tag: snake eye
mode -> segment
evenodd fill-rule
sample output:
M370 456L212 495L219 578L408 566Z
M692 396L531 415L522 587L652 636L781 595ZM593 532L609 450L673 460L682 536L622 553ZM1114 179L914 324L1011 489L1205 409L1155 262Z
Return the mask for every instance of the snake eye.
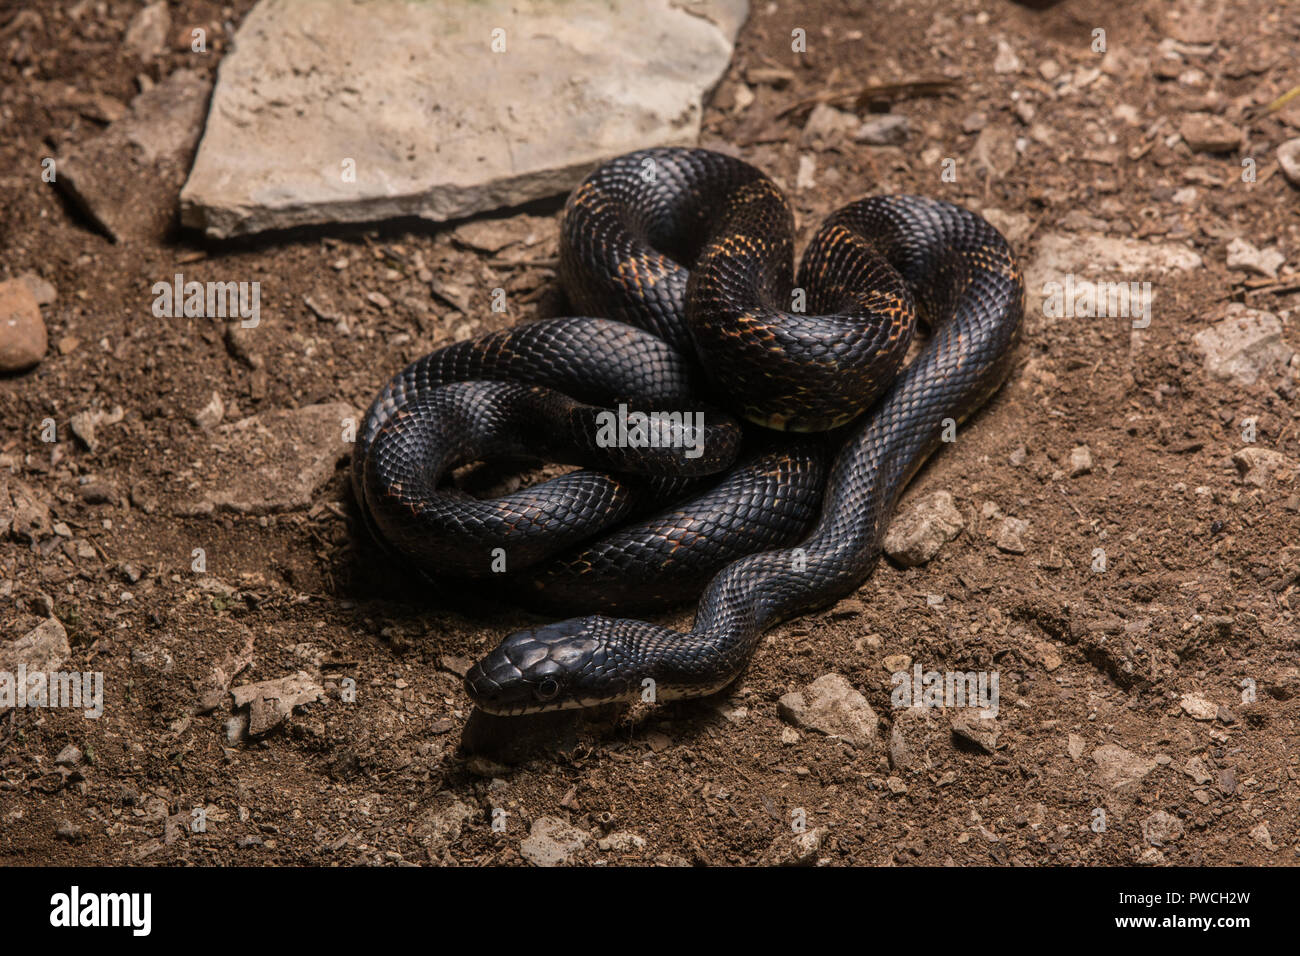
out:
M557 696L560 690L560 685L554 678L546 678L537 687L535 692L538 698L542 700L549 700Z

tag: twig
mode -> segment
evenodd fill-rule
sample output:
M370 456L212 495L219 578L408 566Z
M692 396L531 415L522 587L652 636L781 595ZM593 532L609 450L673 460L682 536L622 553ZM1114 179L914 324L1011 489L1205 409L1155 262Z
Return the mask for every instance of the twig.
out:
M957 81L946 79L928 79L869 85L855 90L822 93L815 96L795 103L776 114L777 119L797 114L823 103L833 104L852 99L854 110L861 109L873 101L884 100L895 100L925 96L939 96L952 90Z
M1295 86L1268 104L1255 116L1250 118L1258 118L1278 111L1293 99L1300 95L1300 86Z
M1075 512L1081 520L1088 521L1087 518L1073 502L1068 494L1058 485L1058 490L1069 505Z

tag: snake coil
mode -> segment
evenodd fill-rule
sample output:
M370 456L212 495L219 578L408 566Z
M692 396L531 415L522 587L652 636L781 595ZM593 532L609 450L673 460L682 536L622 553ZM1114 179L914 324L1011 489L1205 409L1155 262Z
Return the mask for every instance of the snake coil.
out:
M353 457L353 488L374 535L433 575L488 576L503 553L519 592L550 608L604 612L513 633L467 673L466 689L482 710L514 714L637 700L649 686L658 701L713 694L741 674L766 628L853 592L876 564L889 518L905 485L939 444L945 423L969 417L1005 380L1022 319L1022 279L1008 243L986 220L952 203L915 196L871 197L842 208L821 224L794 273L793 215L777 186L752 166L714 151L673 148L629 153L598 168L570 196L562 222L560 273L569 301L583 315L532 323L445 347L409 365L383 388L368 411ZM459 464L497 454L529 454L584 468L500 498L480 501L449 488L442 479ZM694 626L686 633L615 614L646 613L701 593ZM902 367L919 319L930 335L910 363Z

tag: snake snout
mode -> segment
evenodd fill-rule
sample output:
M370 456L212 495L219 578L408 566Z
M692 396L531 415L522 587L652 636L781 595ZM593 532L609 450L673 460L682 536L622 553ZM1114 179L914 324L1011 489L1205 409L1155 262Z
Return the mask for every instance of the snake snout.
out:
M481 710L498 715L513 715L583 706L586 700L572 693L577 679L587 668L601 643L589 630L590 618L578 618L511 634L467 673L465 680L466 691Z

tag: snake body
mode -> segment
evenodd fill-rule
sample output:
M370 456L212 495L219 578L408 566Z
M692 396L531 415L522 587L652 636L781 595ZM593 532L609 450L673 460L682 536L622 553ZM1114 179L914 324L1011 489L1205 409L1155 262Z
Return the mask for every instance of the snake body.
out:
M948 202L912 196L873 197L845 206L822 224L793 272L793 215L776 185L747 163L704 149L657 149L622 156L596 170L569 198L561 232L561 278L573 307L607 317L554 319L452 345L411 364L382 390L366 416L353 460L354 489L375 535L431 573L487 574L491 555L506 555L518 586L551 607L604 612L513 633L469 671L465 687L482 710L515 714L641 699L666 700L714 693L741 674L766 628L855 591L877 562L886 525L903 488L940 442L946 426L969 417L1005 380L1022 318L1022 283L1014 257L1002 236L981 217ZM464 460L528 450L587 468L503 498L480 502L443 487L442 476ZM661 447L611 447L590 437L601 410L630 406L683 411ZM615 614L644 612L700 594L694 627L687 633ZM930 327L929 339L900 372L918 318ZM719 405L750 421L746 433Z

